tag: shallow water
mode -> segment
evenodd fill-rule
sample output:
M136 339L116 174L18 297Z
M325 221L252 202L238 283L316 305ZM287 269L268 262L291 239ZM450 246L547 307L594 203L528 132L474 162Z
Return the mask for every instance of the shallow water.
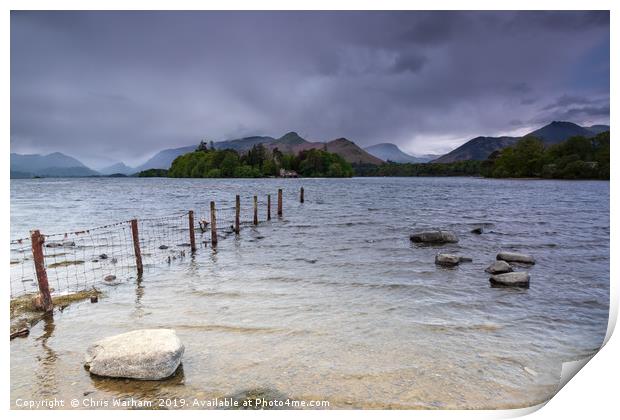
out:
M253 193L262 198L259 227L244 226L239 237L221 238L216 251L202 245L195 256L148 268L140 283L129 277L116 286L105 288L106 296L97 303L77 303L34 326L29 337L11 340L11 406L19 398L86 398L100 399L121 398L210 398L227 396L259 387L277 395L303 400L329 400L331 408L496 408L528 406L550 398L557 386L562 362L585 357L598 349L606 332L609 301L609 182L528 181L445 178L199 180L107 179L11 180L11 238L27 237L29 229L40 228L44 233L78 229L138 217L153 217L191 208L206 216L210 199L224 207L232 205L236 193L248 207ZM99 338L136 328L174 328L186 346L182 369L173 379L156 383L93 378L80 363L88 344ZM500 249L532 253L538 262L530 269L531 287L527 290L490 288L485 270ZM411 244L407 236L415 229L433 227L453 229L461 242L441 247L421 247ZM264 222L264 196L271 192L273 204L277 188L284 188L284 218ZM434 255L439 251L455 251L474 260L451 270L434 266ZM299 186L305 187L305 204L297 203ZM471 228L484 225L483 235L470 234Z

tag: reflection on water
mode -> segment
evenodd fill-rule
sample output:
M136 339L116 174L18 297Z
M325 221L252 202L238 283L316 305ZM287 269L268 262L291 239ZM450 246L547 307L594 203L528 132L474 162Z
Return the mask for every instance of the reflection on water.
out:
M562 362L587 356L599 348L606 330L609 300L609 182L505 181L457 178L290 180L195 180L143 179L13 180L11 186L11 236L20 238L32 228L33 219L44 233L128 219L137 215L159 216L190 207L202 218L213 198L223 207L233 205L237 192L248 205L254 193L262 197L284 186L284 217L243 229L240 236L221 238L216 252L202 245L196 255L157 267L147 267L143 277L105 288L106 295L97 303L81 302L36 324L29 337L11 340L11 405L18 398L184 398L206 399L259 394L307 400L328 400L333 408L478 408L519 407L544 401L555 391ZM92 341L136 328L174 328L186 347L181 371L167 381L153 382L115 380L93 377L81 367L85 350ZM485 270L500 249L532 253L538 262L531 270L530 290L490 289ZM431 227L452 229L460 236L460 242L439 248L412 245L407 237L412 230ZM448 270L434 266L434 256L440 249L473 258L473 262ZM295 198L302 183L307 197L302 205ZM483 235L470 234L470 230L483 225ZM200 234L197 243L208 241L210 233ZM263 205L259 220L266 220Z

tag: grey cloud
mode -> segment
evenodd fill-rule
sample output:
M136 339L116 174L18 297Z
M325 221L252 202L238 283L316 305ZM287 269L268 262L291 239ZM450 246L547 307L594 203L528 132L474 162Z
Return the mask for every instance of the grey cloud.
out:
M427 58L423 55L411 54L401 54L396 60L394 64L393 68L395 72L407 72L416 73L422 69L427 62Z
M263 12L11 12L11 150L16 152L61 151L77 156L97 156L134 163L163 148L190 145L205 137L215 140L254 134L280 135L293 129L313 140L326 140L346 136L363 146L388 141L418 153L444 152L475 135L496 135L519 129L518 121L523 121L524 130L533 119L562 118L605 123L609 121L609 56L598 53L609 41L609 15L605 13L560 12ZM594 103L560 103L554 108L540 109L555 103L564 95Z
M542 108L543 111L574 105L589 105L595 102L595 100L586 97L570 95L562 95L553 102L549 104Z

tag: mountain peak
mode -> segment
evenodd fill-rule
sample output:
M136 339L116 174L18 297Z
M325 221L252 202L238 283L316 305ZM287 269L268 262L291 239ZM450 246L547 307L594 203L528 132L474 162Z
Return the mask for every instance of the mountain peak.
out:
M586 128L571 122L561 121L554 121L549 124L526 135L525 137L530 136L538 138L547 144L554 144L575 136L592 137L593 133Z
M289 145L294 145L301 144L306 142L306 140L301 137L297 132L293 131L292 131L285 134L277 140L277 142Z
M327 143L335 144L339 143L346 144L353 144L355 143L343 137L341 137L333 140Z

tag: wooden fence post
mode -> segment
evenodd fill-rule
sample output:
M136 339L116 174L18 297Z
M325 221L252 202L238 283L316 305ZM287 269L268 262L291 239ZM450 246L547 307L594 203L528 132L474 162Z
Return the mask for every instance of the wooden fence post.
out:
M253 224L256 225L258 224L258 210L257 197L258 196L254 195L253 200Z
M143 275L143 267L139 239L138 224L137 219L131 219L131 228L134 248L134 252L136 261L137 273L139 277Z
M282 189L278 189L278 196L277 211L277 215L280 217L282 217Z
M188 217L189 215L189 232L190 240L191 252L195 254L196 248L195 236L194 223L194 214L193 210L189 210Z
M271 219L271 196L269 193L267 196L267 220L270 221Z
M304 189L302 186L300 189L300 203L304 203Z
M210 204L211 226L211 239L212 247L216 247L218 239L217 238L216 214L215 202L211 200Z
M53 304L48 281L44 260L43 249L44 237L41 235L39 230L33 230L31 233L31 244L33 257L40 295L42 309L46 312L53 312Z
M235 233L238 235L240 231L240 196L236 194L235 216Z

